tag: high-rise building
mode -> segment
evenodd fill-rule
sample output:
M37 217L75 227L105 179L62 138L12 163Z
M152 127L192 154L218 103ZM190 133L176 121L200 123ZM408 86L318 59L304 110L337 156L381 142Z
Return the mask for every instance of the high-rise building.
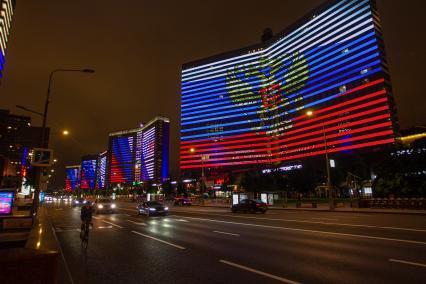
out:
M81 164L80 181L80 188L83 189L95 189L96 185L96 173L97 167L98 155L88 155L83 157L82 158Z
M276 165L313 156L363 149L394 143L397 129L397 122L379 15L374 0L340 0L327 2L296 23L273 37L253 46L184 64L182 68L182 85L180 167L185 173L206 168L228 170L250 167L257 165Z
M169 119L164 117L155 117L154 119L138 128L114 132L109 134L109 142L107 164L107 181L109 186L114 186L118 184L127 185L131 185L137 182L149 181L160 182L164 181L168 176L169 142Z
M107 159L108 153L109 152L105 151L98 154L97 162L96 177L96 189L104 189L106 185L106 173Z
M80 188L80 180L81 166L79 165L74 165L72 166L66 166L66 172L65 189L69 192L70 192L76 189Z
M12 19L16 1L12 0L0 0L0 6L1 4L0 11L0 79L2 75L5 62L6 49L8 44L8 40L10 32Z
M0 110L0 184L5 181L8 186L15 186L24 179L29 168L30 153L32 149L40 146L42 131L41 127L31 127L31 117L11 114L9 110ZM49 128L45 133L46 141L48 140L49 134ZM5 179L2 177L8 177Z

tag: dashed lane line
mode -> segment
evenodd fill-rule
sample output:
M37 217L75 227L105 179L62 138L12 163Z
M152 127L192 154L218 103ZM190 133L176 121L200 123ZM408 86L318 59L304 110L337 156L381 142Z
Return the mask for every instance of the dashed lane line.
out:
M344 226L348 227L367 228L383 229L394 230L408 231L419 232L426 232L426 229L402 228L404 227L381 226L369 225L359 224L337 223L333 222L313 221L306 220L290 219L272 218L260 217L240 216L234 215L228 214L230 215L216 214L205 214L207 215L225 217L229 217L245 219L251 219L262 220L275 221L290 222L297 223L316 224L327 225ZM188 213L192 213L196 214L195 212L185 211L183 212ZM174 212L177 213L179 212Z
M215 231L217 230L213 231L214 233L225 234L225 235L238 236L238 237L241 235L238 234L226 232L220 231Z
M114 223L103 220L100 220L103 222L111 225L117 227L121 229L122 228L124 227L119 225L118 225Z
M169 242L156 238L152 236L147 235L136 231L130 231L133 233L144 237L147 238L163 243L168 245L182 250L185 249L185 248L179 245Z
M219 262L247 271L260 275L279 281L285 283L294 284L298 284L301 282L298 282L291 280L278 276L268 273L252 268L245 266L232 262L225 260L219 260Z
M148 225L142 222L137 222L127 219L127 221L137 225L146 226Z
M313 230L294 228L275 226L265 225L246 223L226 221L220 220L202 218L188 217L184 217L186 218L194 220L206 221L220 223L239 225L246 226L264 228L284 230L291 231L302 232L322 234L328 235L348 237L351 237L367 239L380 240L398 242L414 244L422 245L426 245L426 242L420 241L400 239L380 237L365 235L342 233L325 231Z
M409 261L394 259L389 259L390 262L400 263L410 265L422 267L426 268L426 264L418 263Z

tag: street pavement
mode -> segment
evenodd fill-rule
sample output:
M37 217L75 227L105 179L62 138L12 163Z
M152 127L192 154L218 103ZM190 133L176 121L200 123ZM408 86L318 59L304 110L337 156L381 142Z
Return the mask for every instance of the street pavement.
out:
M135 203L120 202L116 214L94 215L93 224L87 251L82 250L79 235L79 207L73 208L64 204L46 205L62 249L66 268L62 271L67 275L60 281L70 283L302 283L426 283L426 217L417 215L375 214L271 210L264 214L232 214L227 208L189 207L170 207L170 214L166 217L137 216Z

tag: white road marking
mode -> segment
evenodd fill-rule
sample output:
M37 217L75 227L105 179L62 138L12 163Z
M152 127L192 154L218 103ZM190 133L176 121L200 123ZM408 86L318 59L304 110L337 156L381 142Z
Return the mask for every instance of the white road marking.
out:
M110 226L98 226L99 229L108 229L112 228L111 224Z
M230 217L248 219L266 220L273 221L280 221L287 222L302 223L315 224L330 225L343 226L352 227L369 228L373 228L393 230L411 231L418 232L426 232L426 229L403 228L402 227L380 226L369 225L359 224L337 223L333 222L311 221L307 220L289 219L268 218L264 217L259 217L241 216L235 215L211 214L207 214L205 215L217 216ZM196 212L185 211L188 213L194 213Z
M135 231L131 231L131 232L142 236L147 238L152 239L159 242L175 247L179 249L185 249L185 248L179 245L168 242L151 236L143 234L139 232Z
M311 219L320 220L324 220L335 221L339 219L329 218L316 218L312 217Z
M212 231L216 233L229 235L236 236L241 236L239 234L231 233L220 231Z
M424 267L426 268L426 264L419 263L407 261L395 259L389 259L390 262L394 262L406 264L415 266Z
M126 220L134 224L139 225L146 226L146 224L142 222L137 222L130 220Z
M119 228L123 228L123 227L114 223L103 220L100 220L103 222L111 225Z
M341 233L325 231L312 230L295 228L284 227L265 225L246 223L234 222L219 220L202 218L188 217L184 217L189 219L214 222L221 223L240 225L246 226L266 228L283 230L303 232L314 233L339 236L350 237L363 238L368 239L381 240L399 242L415 244L426 245L426 242L410 240L380 237L365 235L353 234L345 233Z
M182 219L175 219L176 221L183 222L190 222L188 220Z
M257 274L276 280L284 283L297 284L299 284L299 282L294 281L281 277L274 275L255 269L245 266L234 263L229 261L223 260L219 260L219 262L238 268L244 270Z
M99 217L94 216L91 218L98 219L102 219Z

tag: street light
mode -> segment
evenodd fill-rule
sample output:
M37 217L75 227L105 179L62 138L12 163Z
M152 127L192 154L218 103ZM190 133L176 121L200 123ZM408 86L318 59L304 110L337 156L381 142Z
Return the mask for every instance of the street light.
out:
M64 130L63 129L62 134L65 136L69 135L69 131L68 130Z
M92 73L96 72L92 69L86 69L55 69L50 72L47 91L43 115L42 130L42 135L41 140L40 147L48 147L48 143L46 143L45 138L46 126L49 102L51 87L52 80L55 73L62 72L73 72ZM37 168L37 173L38 181L35 188L33 205L31 213L33 216L36 214L39 202L40 184L40 177L42 172L40 168Z
M334 210L334 203L333 188L331 187L331 183L330 164L328 154L327 140L326 135L324 122L322 120L322 128L324 144L325 156L326 161L326 165L327 181L326 186L329 196L329 209L330 211ZM315 114L310 110L306 112L307 117L311 117Z

